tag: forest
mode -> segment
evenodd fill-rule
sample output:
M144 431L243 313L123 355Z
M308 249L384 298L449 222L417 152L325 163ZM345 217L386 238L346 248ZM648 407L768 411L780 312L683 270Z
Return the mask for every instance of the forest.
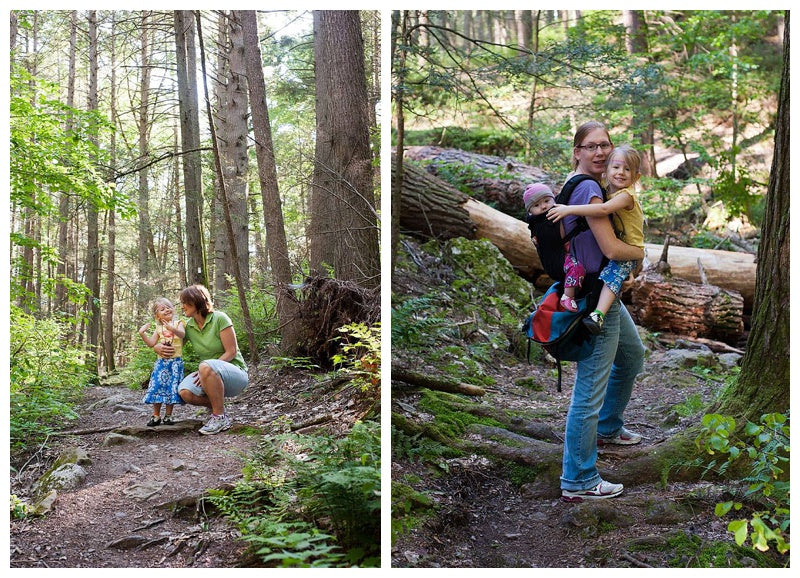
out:
M141 10L15 10L10 12L10 203L9 260L11 567L240 566L376 566L380 564L380 139L381 13L374 11ZM164 298L182 315L178 292L195 284L208 288L215 309L229 315L250 380L242 395L226 399L234 426L220 436L197 436L198 424L210 415L176 404L176 422L147 428L150 407L142 402L157 357L136 332L154 328L154 300ZM187 375L202 361L189 340L182 351Z
M665 10L396 10L391 14L391 306L392 567L451 567L787 567L789 563L789 12ZM644 346L644 368L637 376L625 412L625 426L641 437L626 445L597 444L596 463L603 480L621 484L613 499L561 500L562 462L567 463L568 422L581 364L559 362L525 336L523 322L552 284L531 241L522 194L530 183L544 183L557 193L580 157L572 137L586 121L602 122L612 146L631 145L643 158L635 192L644 212L645 256L641 271L620 296Z

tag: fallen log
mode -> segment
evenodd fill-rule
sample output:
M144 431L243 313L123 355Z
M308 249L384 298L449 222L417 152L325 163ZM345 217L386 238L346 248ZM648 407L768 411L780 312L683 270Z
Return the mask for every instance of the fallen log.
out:
M404 158L416 161L429 161L425 166L428 173L437 176L443 169L452 174L471 191L475 199L490 205L508 214L523 216L524 210L522 195L527 184L534 182L545 182L556 191L560 189L559 179L538 168L517 161L496 156L480 154L457 149L434 146L413 146L404 148Z
M401 231L425 238L447 239L457 236L473 239L484 238L492 242L520 273L541 287L547 284L547 279L540 279L544 271L531 241L529 230L524 222L473 199L436 177L408 163L404 169L405 180L401 192L401 206L400 223ZM751 254L716 250L672 246L670 250L670 265L673 276L697 283L701 282L698 261L702 264L708 283L741 294L745 311L751 310L755 291L756 265L755 256ZM661 251L661 245L645 244L646 259L655 262Z
M392 381L396 380L404 382L410 385L451 393L463 394L473 396L484 396L485 390L480 387L462 383L442 377L438 377L418 372L405 368L393 365L392 370Z
M641 273L635 280L630 292L631 300L627 307L634 320L651 331L668 331L693 338L704 337L734 344L738 342L744 331L742 313L744 301L738 292L725 290L715 285L696 283L675 277L667 277L658 272L650 270Z

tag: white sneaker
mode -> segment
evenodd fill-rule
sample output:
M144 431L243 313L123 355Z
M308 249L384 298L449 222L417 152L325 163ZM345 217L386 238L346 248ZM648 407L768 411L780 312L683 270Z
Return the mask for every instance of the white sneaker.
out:
M204 426L200 428L199 433L205 435L213 435L230 428L232 424L232 420L228 415L217 416L212 414Z
M584 490L578 490L574 491L566 490L562 490L562 500L566 502L581 502L586 499L592 500L612 498L621 494L623 490L623 485L608 482L601 480L597 486Z

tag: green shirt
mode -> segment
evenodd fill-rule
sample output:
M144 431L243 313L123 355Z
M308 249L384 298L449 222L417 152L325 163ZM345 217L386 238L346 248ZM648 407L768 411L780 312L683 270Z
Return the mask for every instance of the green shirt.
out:
M198 328L195 318L189 318L186 323L185 330L185 341L191 341L194 351L200 360L217 359L222 356L225 350L220 337L220 332L225 329L234 325L228 315L219 311L213 311L206 318L202 330ZM236 355L229 362L247 372L247 367L237 343Z

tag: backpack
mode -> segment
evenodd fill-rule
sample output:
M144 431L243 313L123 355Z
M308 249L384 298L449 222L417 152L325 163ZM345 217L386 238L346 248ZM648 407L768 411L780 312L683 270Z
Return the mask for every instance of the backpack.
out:
M527 316L522 328L528 339L528 359L530 363L530 342L535 342L556 359L558 375L557 391L561 391L562 380L561 361L580 361L590 356L594 348L597 336L590 333L581 321L595 307L599 293L595 288L584 296L576 299L578 309L575 313L564 309L559 301L564 289L561 282L555 282L547 291L534 311Z
M555 281L564 281L564 262L566 255L565 245L574 237L589 228L588 223L585 217L578 217L575 226L565 237L561 236L561 222L555 223L547 219L546 214L534 215L526 214L526 221L531 234L531 238L535 240L536 249L543 268L546 274ZM577 174L570 178L564 185L555 199L556 204L568 205L571 194L578 184L589 179L597 181L587 174ZM605 191L601 188L603 196L605 202Z

